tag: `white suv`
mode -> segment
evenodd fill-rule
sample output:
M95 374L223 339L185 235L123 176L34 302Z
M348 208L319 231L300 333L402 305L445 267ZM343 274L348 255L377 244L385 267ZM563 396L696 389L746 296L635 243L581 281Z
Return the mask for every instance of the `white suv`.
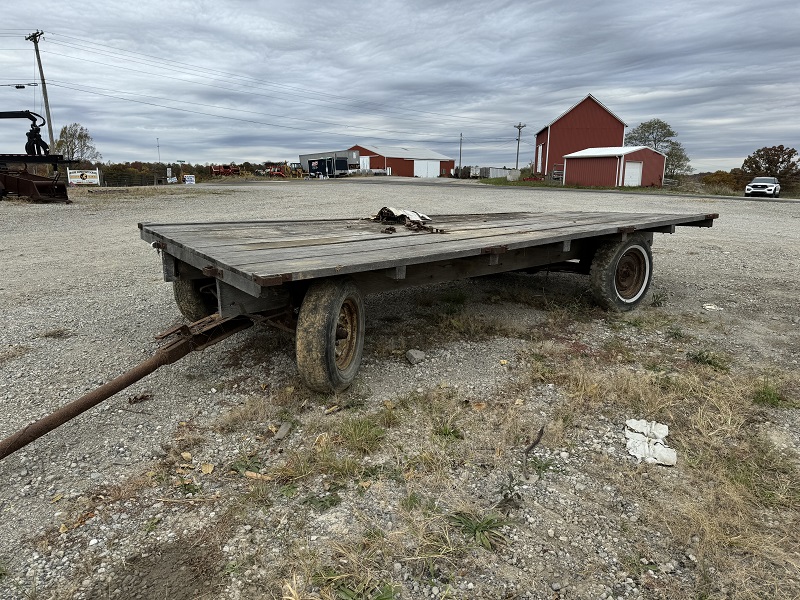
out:
M771 196L777 198L780 194L780 185L776 177L755 177L750 183L746 185L744 194L746 198L753 195L760 195Z

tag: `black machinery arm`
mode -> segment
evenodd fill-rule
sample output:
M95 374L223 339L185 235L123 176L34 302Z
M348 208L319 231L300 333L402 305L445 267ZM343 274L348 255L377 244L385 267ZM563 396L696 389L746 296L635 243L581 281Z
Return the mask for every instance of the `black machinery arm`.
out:
M9 118L26 118L32 121L35 126L37 123L37 118L42 121L37 126L41 127L46 124L46 120L42 116L37 114L30 111L24 110L26 111L0 111L0 119Z

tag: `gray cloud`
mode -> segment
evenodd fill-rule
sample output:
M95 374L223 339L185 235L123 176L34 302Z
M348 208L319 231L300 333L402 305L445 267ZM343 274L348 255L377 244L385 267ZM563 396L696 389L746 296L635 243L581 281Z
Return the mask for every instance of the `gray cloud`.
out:
M7 15L0 31L1 84L34 78L32 45L23 36L39 28L47 32L41 45L55 128L77 121L89 129L106 161L155 160L157 137L163 160L206 162L295 159L299 153L347 147L355 143L422 145L457 158L459 133L464 135L464 164L511 165L515 158L517 121L529 124L522 134L521 163L532 159L532 134L590 92L632 127L656 116L672 124L697 170L736 168L754 149L779 144L800 146L800 40L795 32L800 10L795 2L712 1L700 4L681 0L657 7L626 0L603 3L586 0L565 4L545 2L385 2L336 6L315 2L179 2L166 5L152 1L61 4L48 0L38 4L37 16ZM35 88L21 91L0 86L1 110L41 109ZM25 124L0 121L1 151L14 151L17 137L24 144Z

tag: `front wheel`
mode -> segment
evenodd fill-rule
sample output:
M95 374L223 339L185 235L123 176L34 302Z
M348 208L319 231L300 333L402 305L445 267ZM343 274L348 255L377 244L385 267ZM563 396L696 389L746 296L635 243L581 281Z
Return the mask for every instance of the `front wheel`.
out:
M296 361L301 380L310 389L321 393L341 392L351 385L359 369L363 352L365 317L362 295L355 283L348 279L332 279L318 282L312 285L306 293L299 312L296 330Z
M590 270L590 277L592 293L598 304L606 309L618 311L629 311L639 305L646 295L652 280L652 253L649 238L641 234L635 234L622 242L611 242L600 246L594 255Z
M217 301L215 293L216 288L213 279L189 279L181 277L173 281L173 291L177 307L183 316L190 321L195 322L217 312Z

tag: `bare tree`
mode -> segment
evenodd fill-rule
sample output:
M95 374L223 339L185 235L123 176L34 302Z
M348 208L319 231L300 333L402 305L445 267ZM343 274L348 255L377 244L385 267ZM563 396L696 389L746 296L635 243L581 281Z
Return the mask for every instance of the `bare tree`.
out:
M86 128L77 123L73 123L62 128L54 146L54 153L63 155L66 159L78 161L82 163L93 162L100 160L102 156L97 150L94 144L94 140Z

